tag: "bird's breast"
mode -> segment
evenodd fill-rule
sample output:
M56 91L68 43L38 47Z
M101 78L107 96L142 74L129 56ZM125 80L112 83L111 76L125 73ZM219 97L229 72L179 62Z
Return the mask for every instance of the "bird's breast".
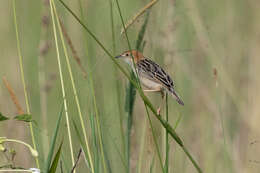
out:
M158 83L152 80L151 80L148 78L141 76L139 76L140 78L141 83L146 87L153 90L158 89L160 89L162 87L161 84Z

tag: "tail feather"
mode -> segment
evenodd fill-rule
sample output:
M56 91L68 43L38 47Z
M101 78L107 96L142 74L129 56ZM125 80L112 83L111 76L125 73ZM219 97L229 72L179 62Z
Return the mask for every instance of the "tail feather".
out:
M183 102L175 91L171 91L172 96L173 96L180 105L184 106L184 102Z

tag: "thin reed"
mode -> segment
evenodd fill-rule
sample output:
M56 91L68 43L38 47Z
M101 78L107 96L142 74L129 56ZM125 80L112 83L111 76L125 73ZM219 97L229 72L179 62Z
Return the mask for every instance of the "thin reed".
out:
M26 110L28 114L31 114L29 103L28 95L26 87L24 71L23 62L22 53L21 55L20 39L18 29L18 27L16 15L16 5L15 0L12 1L13 11L14 21L15 29L16 39L18 55L19 60L20 72L22 81L24 96L25 96ZM37 150L36 145L35 139L34 132L32 124L32 122L29 122L30 133L34 149ZM36 156L35 159L37 168L39 168L40 167L38 158Z

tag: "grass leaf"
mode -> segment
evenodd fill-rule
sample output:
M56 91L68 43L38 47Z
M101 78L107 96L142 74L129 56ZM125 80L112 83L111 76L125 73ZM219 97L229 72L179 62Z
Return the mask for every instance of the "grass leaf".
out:
M90 126L92 130L91 131L92 136L93 140L92 139L93 143L92 141L93 145L92 143L93 147L94 161L94 169L97 173L99 170L99 161L100 161L98 153L98 147L96 135L96 128L95 124L94 115L90 115L89 117L90 121Z
M128 114L128 116L132 115L134 104L136 94L136 90L134 86L129 82L128 87L126 89L126 93L125 106L125 110ZM131 73L131 77L134 81L135 80L135 76L133 72Z
M49 171L47 172L50 173L55 173L57 168L61 153L61 152L63 141L60 145L58 150L55 156L51 165L51 167Z
M32 115L30 114L21 114L23 115L18 115L14 117L15 120L27 122L33 122Z
M137 40L136 45L136 49L140 51L144 50L143 49L143 42L144 44L143 40L145 33L149 17L150 11L149 9L145 18L145 20L142 26L140 31L139 31Z
M9 119L9 118L5 116L0 112L0 121L10 120Z
M45 169L48 170L49 170L49 169L51 166L51 162L53 155L56 141L59 128L60 124L63 111L63 105L64 107L63 103L59 114L58 121L57 121L53 136L51 142L50 148L48 154L47 160L45 165Z
M152 173L153 172L154 164L154 155L152 161L152 163L151 161L149 172Z

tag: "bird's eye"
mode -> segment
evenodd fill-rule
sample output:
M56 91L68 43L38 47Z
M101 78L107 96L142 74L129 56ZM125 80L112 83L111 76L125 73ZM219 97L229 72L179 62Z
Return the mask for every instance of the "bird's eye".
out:
M129 56L129 54L127 53L124 55Z

